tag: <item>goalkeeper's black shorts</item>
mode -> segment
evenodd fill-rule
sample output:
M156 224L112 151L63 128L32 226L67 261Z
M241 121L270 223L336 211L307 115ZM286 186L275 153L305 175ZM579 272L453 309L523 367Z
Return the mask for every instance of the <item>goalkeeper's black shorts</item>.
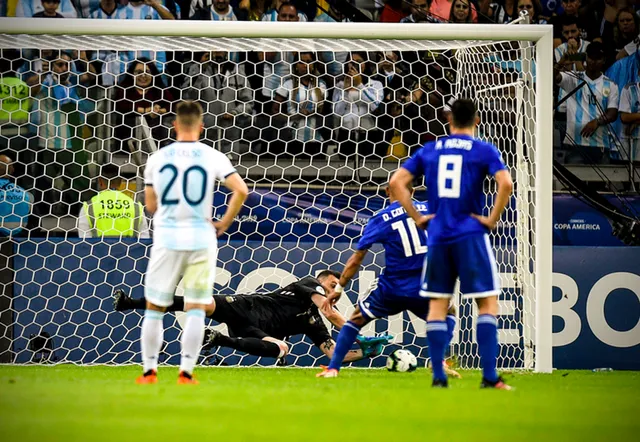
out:
M220 323L225 323L228 327L230 337L251 337L261 339L270 336L258 327L260 321L260 314L254 310L252 303L244 297L240 297L220 295L213 296L215 302L216 308L213 314L210 318Z

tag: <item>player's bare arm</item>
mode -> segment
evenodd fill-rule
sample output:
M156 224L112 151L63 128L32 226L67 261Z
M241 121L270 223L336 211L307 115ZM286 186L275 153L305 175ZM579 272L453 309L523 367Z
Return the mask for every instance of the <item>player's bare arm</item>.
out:
M337 284L333 292L328 294L324 302L330 306L335 305L340 298L343 292L343 290L356 273L360 267L368 251L369 250L356 250L348 260Z
M412 200L412 193L411 189L414 178L413 174L404 168L400 168L393 174L389 183L390 191L394 198L400 203L407 213L415 222L418 227L425 229L427 224L435 215L422 215L414 206Z
M495 200L493 209L488 217L476 214L471 215L488 228L491 230L495 228L502 214L508 203L513 190L513 183L510 172L507 170L500 170L494 175L498 186L498 192Z
M226 178L224 184L228 189L232 191L232 195L225 213L221 220L213 223L213 224L216 229L218 237L222 235L230 226L241 209L244 202L247 198L248 194L248 187L238 173L233 173Z
M148 214L152 215L156 212L157 208L157 195L154 189L150 184L145 187L145 209Z
M311 298L312 302L316 305L321 313L331 324L340 329L345 325L346 320L342 314L341 314L335 309L330 305L325 303L326 297L319 294L314 294Z

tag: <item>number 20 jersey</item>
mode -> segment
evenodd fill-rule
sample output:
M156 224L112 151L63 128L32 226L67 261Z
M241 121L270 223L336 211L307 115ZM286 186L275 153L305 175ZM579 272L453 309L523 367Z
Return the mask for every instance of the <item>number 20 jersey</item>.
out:
M154 247L161 247L173 250L201 250L214 246L217 242L215 230L211 224L214 186L216 180L222 181L236 171L226 156L214 149L200 142L175 142L150 155L145 170L145 186L153 186L157 197L158 207L154 217Z
M470 214L482 215L487 202L484 190L484 181L487 175L494 176L497 172L506 168L499 152L494 145L465 135L455 135L442 138L434 142L427 143L401 166L409 171L415 177L425 176L425 183L427 190L429 213L436 215L428 226L428 245L452 243L468 236L487 233L487 229Z

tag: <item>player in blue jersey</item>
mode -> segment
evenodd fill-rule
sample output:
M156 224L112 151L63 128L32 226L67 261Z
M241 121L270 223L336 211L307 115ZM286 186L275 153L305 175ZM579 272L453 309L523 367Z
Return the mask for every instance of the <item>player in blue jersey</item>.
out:
M409 310L421 319L426 320L429 307L429 299L419 295L425 253L427 252L427 239L424 231L417 228L414 221L406 213L387 188L390 204L372 217L367 224L355 251L348 261L333 292L327 295L324 308L329 309L337 302L345 286L357 272L369 249L375 243L381 243L385 250L385 268L367 296L360 300L349 320L341 329L330 364L316 376L328 378L337 377L342 363L354 343L361 328L372 320L385 317ZM453 334L456 317L452 314L446 317L449 342ZM413 206L418 213L427 214L427 205L416 201ZM452 376L459 376L454 370L444 367Z
M495 146L474 138L475 129L479 121L475 104L469 99L458 99L452 104L449 122L451 135L427 144L409 159L392 176L390 186L394 195L419 228L428 228L428 248L425 274L420 293L431 298L427 323L427 338L433 366L433 387L447 387L447 378L441 363L448 340L447 310L458 277L463 296L475 299L479 308L476 334L483 373L482 388L510 389L496 372L498 349L497 317L500 288L496 262L487 233L495 227L509 201L513 186L511 176ZM428 194L429 211L427 215L413 205L407 185L424 175ZM489 217L481 215L486 199L483 186L486 175L494 176L499 188Z

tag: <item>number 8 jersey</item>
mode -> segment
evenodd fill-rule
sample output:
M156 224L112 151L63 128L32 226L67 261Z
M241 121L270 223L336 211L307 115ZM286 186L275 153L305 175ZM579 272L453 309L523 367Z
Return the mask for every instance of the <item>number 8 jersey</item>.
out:
M145 186L153 186L157 197L158 207L154 217L154 247L161 247L172 250L196 250L205 249L216 244L216 232L210 221L212 217L213 193L216 180L222 181L236 171L226 156L218 151L200 142L175 142L150 156L145 169Z
M401 166L409 171L415 178L424 175L427 189L429 213L436 214L428 227L428 245L452 243L470 235L487 233L487 229L470 214L481 215L487 203L483 185L487 175L493 176L499 171L507 168L495 146L469 136L457 135L442 138L434 142L427 143Z

